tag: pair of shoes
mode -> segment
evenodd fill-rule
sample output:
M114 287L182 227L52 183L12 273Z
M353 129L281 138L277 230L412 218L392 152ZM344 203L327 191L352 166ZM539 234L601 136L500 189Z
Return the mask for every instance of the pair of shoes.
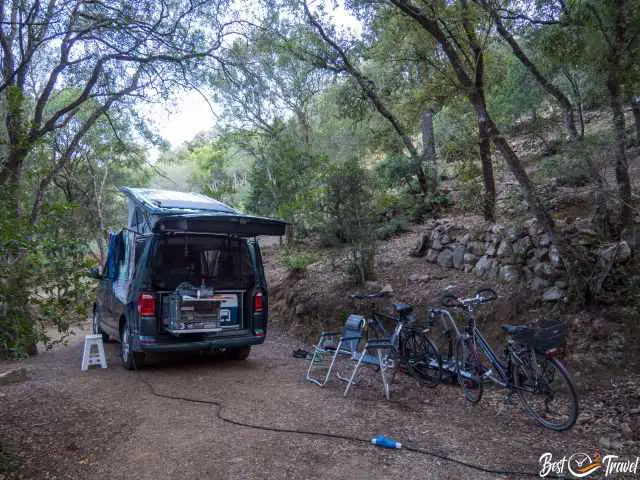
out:
M296 358L306 359L308 355L308 353L306 350L302 349L298 349L293 351L292 355Z

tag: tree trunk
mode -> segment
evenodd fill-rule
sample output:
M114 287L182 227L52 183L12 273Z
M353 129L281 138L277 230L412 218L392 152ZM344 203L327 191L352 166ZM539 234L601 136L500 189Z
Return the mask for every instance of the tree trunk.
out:
M495 222L495 201L496 193L492 161L490 136L488 128L485 121L478 121L479 137L479 150L482 167L483 181L485 191L484 193L483 212L485 220Z
M631 106L634 119L636 135L636 141L637 145L640 145L640 96L632 96Z
M22 169L26 155L20 151L10 146L6 162L0 176L0 183L3 187L3 196L7 202L4 208L18 219L22 218L22 210L20 201L20 197L22 176Z
M306 150L310 152L312 140L312 129L308 117L307 112L302 108L296 108L295 111L302 134L302 136Z
M484 80L484 59L483 48L477 37L475 28L472 22L469 7L467 0L461 0L462 10L462 24L470 47L473 53L473 63L471 67L474 71L473 83L474 89L467 94L474 107L478 129L479 151L482 168L484 191L483 211L485 220L493 222L495 218L495 184L492 161L490 137L487 122L488 117L486 103Z
M571 105L563 105L565 112L565 127L567 130L569 139L574 140L578 138L578 135L575 123L575 118L574 111Z
M438 176L437 159L436 155L434 134L433 121L433 111L429 108L423 112L422 132L423 150L427 172L427 176L429 183L429 191L433 194L437 190Z
M489 4L488 0L478 0L484 9L490 13L494 20L498 32L501 36L510 46L514 54L529 71L537 81L549 94L555 98L565 113L565 126L570 139L576 139L578 135L575 123L574 113L574 109L568 97L558 88L549 81L531 60L524 51L513 36L504 25L500 16Z
M350 74L358 84L362 91L367 97L379 114L389 122L402 141L409 154L411 160L416 171L415 173L419 183L422 194L428 194L428 181L422 165L422 157L419 153L408 131L404 128L399 120L385 104L379 96L374 82L353 65L345 50L334 40L329 36L317 19L310 11L307 4L303 1L302 5L308 20L318 32L323 41L329 45L340 58L343 64L340 71Z
M567 69L564 69L564 74L570 85L573 92L574 97L577 103L578 111L580 126L580 139L584 138L584 122L583 107L582 96L579 85L577 81L571 74Z
M631 221L632 217L631 200L631 187L628 169L628 164L626 154L626 147L625 122L622 97L622 88L617 73L612 65L610 69L609 77L607 83L613 115L613 121L615 144L615 166L616 178L621 206L620 220L622 225L628 225Z
M533 211L540 225L548 231L554 244L559 250L573 289L580 294L585 294L580 288L583 278L575 265L576 261L569 244L563 236L559 235L554 220L536 192L520 160L501 133L482 102L480 102L474 83L450 37L444 33L437 20L430 17L422 10L406 0L389 0L395 6L422 26L439 43L448 59L457 78L474 109L478 120L484 121L490 138L502 155L518 182L530 207Z
M509 166L511 171L514 175L522 188L526 200L538 220L543 227L553 235L556 229L555 222L545 206L544 206L536 192L525 170L516 154L510 146L491 118L487 116L487 128L496 147L500 152ZM554 236L554 242L556 242L555 235Z
M631 185L626 154L625 118L623 108L622 74L624 70L625 41L625 25L624 10L620 2L616 2L616 11L614 21L614 41L610 43L609 62L609 69L607 81L607 88L609 92L612 111L615 143L616 178L621 206L620 219L621 225L628 225L632 219L631 196Z
M584 113L582 100L580 100L578 104L578 109L580 125L580 139L584 139L585 126L584 117Z

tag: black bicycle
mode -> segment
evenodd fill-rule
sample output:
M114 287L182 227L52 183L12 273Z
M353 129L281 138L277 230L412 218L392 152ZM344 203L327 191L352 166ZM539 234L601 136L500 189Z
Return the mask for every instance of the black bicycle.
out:
M397 369L413 377L434 385L438 383L441 377L441 370L442 362L437 348L428 336L426 329L419 326L413 313L413 306L409 304L397 303L392 305L396 315L392 315L379 311L375 301L372 301L367 320L367 336L369 340L381 340L389 342L392 347L384 359L393 369L393 373ZM379 292L374 294L360 293L351 295L350 298L361 300L369 299L373 300L386 297L387 292ZM394 330L389 330L391 325Z
M474 403L479 402L482 396L484 381L491 381L505 388L518 393L524 408L538 423L547 428L558 431L566 430L574 426L578 413L578 398L573 380L566 366L558 357L562 353L566 340L566 325L558 322L539 328L523 326L503 325L503 329L510 337L504 347L503 359L500 360L485 338L481 334L476 325L475 311L478 306L496 299L498 294L491 289L481 289L471 298L461 299L450 293L443 295L442 300L443 305L448 308L460 308L464 311L467 323L463 331L456 341L456 364L459 382L462 386L466 399ZM483 365L481 355L488 360L490 367Z

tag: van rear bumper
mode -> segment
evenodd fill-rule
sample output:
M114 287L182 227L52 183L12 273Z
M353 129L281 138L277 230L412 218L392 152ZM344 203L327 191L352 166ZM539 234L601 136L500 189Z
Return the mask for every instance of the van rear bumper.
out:
M157 340L153 337L138 336L133 338L132 350L140 352L169 352L188 351L213 350L227 348L238 348L261 344L265 341L265 336L247 336L231 338L208 339L200 340L187 340L165 341Z

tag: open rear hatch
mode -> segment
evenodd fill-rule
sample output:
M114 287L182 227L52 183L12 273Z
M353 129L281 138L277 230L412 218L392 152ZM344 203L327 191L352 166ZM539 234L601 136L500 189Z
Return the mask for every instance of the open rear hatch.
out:
M218 213L204 213L200 214L188 214L160 216L152 228L155 233L167 233L171 232L196 234L201 233L212 234L210 233L229 234L243 236L284 236L286 228L286 222L274 219L240 214Z

